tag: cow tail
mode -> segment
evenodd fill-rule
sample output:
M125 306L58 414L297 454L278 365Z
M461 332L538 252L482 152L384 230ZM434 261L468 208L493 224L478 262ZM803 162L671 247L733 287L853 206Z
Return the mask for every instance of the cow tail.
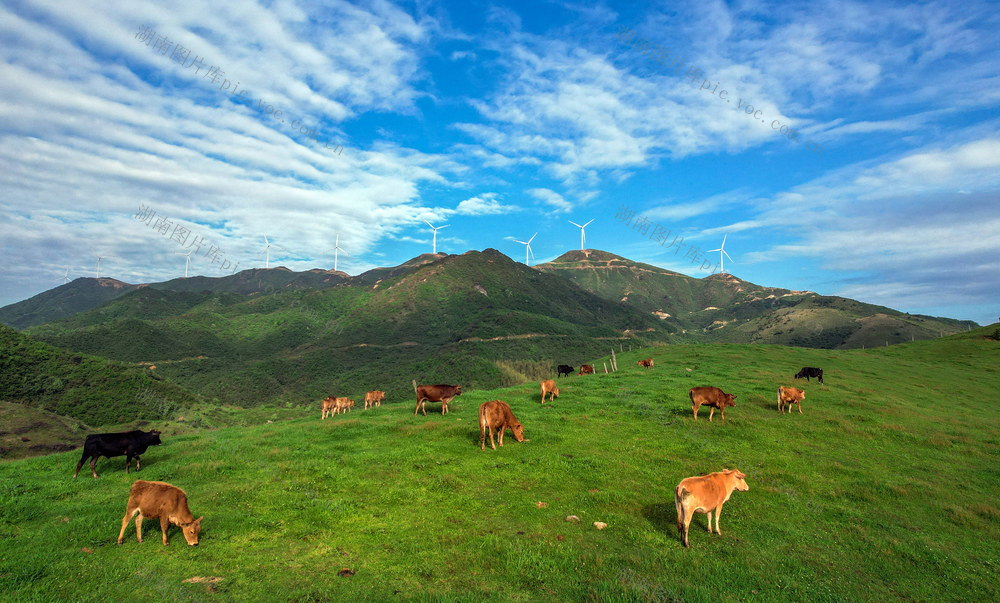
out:
M417 389L417 385L415 380L416 379L412 380L413 390L414 388L415 395L419 395Z
M781 409L781 398L782 388L780 385L777 390L777 405L780 412Z

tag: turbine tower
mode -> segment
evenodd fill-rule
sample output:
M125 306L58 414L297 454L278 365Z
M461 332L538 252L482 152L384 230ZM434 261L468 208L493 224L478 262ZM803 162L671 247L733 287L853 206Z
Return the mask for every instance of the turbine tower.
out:
M186 253L187 254L178 252L177 254L180 255L184 255L186 258L185 269L185 273L184 277L188 279L188 270L190 263L190 256L191 254L194 250L193 249Z
M97 259L97 263L96 278L100 279L100 266L101 260L104 256L99 255Z
M594 221L593 219L582 226L572 221L568 221L581 229L581 251L585 250L584 249L585 241L585 232L584 230L587 225Z
M724 256L730 258L731 262L735 263L732 259L724 249L725 242L728 235L726 234L723 241L722 245L717 249L709 250L709 252L720 251L720 274L725 272L724 269Z
M270 244L265 232L263 234L265 242L265 247L263 250L265 254L265 269L269 268L269 249L272 247L279 249L282 247L276 245Z
M526 245L526 265L530 265L528 257L530 252L530 254L533 259L533 253L530 247L530 243L537 235L537 231L527 242L515 240L514 241L518 243Z
M339 247L339 233L337 233L335 241L335 247L327 249L326 251L333 250L335 251L335 264L334 271L338 271L338 266L339 252L343 252L348 255L346 251Z
M437 255L436 254L436 235L438 230L445 228L450 225L446 225L439 227L434 227L429 221L423 220L433 229L433 254Z

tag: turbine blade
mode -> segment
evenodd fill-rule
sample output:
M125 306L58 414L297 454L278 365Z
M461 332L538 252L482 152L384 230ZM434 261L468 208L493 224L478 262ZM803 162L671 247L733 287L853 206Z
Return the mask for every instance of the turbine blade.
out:
M584 227L578 224L570 220L568 221L575 226L582 228Z
M721 246L723 248L726 241L728 234L725 234L724 236L724 240Z
M525 244L527 245L528 243L523 241L515 240L513 241L521 244Z
M530 245L526 247L532 259L534 259L533 251L531 250Z
M728 253L723 250L722 249L722 253L725 254L726 257L730 259L732 263L735 263L735 261L730 257Z
M708 252L722 251L722 249L720 248L718 249L708 250Z
M441 227L438 227L437 230L446 228L451 225L445 225Z
M584 228L588 225L594 221L594 219L592 219L585 224L584 224L582 228Z
M425 220L422 220L429 226L433 229L435 228L429 221Z
M529 238L528 244L536 237L538 233L536 232L531 238L530 240Z

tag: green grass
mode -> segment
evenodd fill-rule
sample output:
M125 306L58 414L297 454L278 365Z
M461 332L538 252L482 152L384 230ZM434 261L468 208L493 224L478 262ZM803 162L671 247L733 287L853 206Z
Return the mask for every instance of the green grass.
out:
M541 407L537 384L467 393L453 401L450 415L412 416L412 399L320 422L318 407L299 410L299 418L169 437L145 454L143 472L127 476L121 458L99 461L100 480L71 478L79 452L0 463L0 598L7 600L363 600L410 599L459 600L736 600L771 601L996 600L1000 556L997 394L999 343L971 337L955 337L870 350L818 350L742 345L667 346L618 354L619 373L558 379L562 397ZM171 529L170 547L160 545L157 522L147 520L141 545L130 524L123 546L115 545L130 483L138 476L184 487L196 516L204 515L201 547L187 547L177 527ZM696 515L687 551L676 536L673 489L681 478L735 466L746 473L750 491L734 493L720 522L723 536L707 534L705 515ZM511 404L531 441L519 444L508 434L503 449L480 451L476 413L480 403L497 397ZM724 421L692 420L687 390L695 385L716 385L739 396ZM802 415L776 413L775 388L793 384L807 390ZM824 367L827 384L793 382L791 376L804 365ZM181 582L194 576L224 578L210 594L205 585ZM653 356L656 368L640 369L635 361ZM338 578L340 568L352 568L356 575Z

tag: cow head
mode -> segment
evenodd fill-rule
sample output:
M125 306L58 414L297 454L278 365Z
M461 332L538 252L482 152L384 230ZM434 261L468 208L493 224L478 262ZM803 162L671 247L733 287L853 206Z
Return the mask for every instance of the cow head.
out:
M159 445L162 443L159 436L161 432L157 430L152 430L147 433L147 441L148 445Z
M184 524L178 524L182 529L185 540L191 546L197 546L198 544L200 529L200 523L203 517L199 517L199 518L191 522Z
M735 478L736 482L735 489L741 491L748 491L749 488L745 480L746 475L737 469L736 469L726 471L727 474Z
M804 371L799 371L799 372L795 374L794 379L799 379L804 378Z
M454 386L455 388L455 396L462 395L462 393L461 387L459 384L458 386Z
M510 428L513 432L515 437L518 442L524 442L523 430L524 432L523 424L517 423Z
M737 396L733 394L725 394L726 397L724 403L724 407L736 407L735 400Z

